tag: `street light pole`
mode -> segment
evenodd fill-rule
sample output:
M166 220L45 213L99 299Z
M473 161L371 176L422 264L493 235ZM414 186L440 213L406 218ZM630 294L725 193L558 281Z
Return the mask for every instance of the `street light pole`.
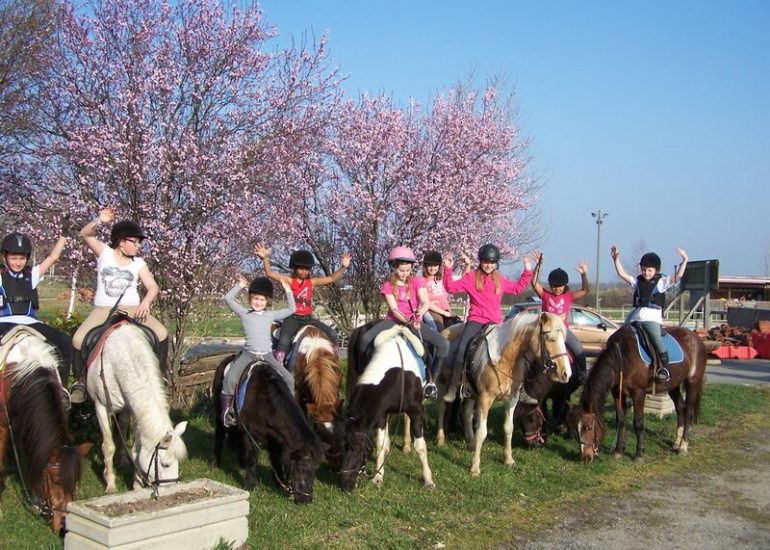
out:
M600 257L600 239L601 227L604 218L605 218L609 215L599 210L596 212L592 212L591 215L596 219L597 229L597 253L596 266L595 289L595 293L596 299L595 308L598 312L600 303L599 292Z

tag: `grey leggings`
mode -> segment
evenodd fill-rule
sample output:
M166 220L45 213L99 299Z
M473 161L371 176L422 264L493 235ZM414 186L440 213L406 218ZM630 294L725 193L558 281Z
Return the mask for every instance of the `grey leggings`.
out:
M663 336L665 333L662 324L652 321L641 322L649 335L656 352L660 355L668 352L663 340Z
M287 385L293 397L295 392L293 375L276 360L271 353L267 353L258 355L244 349L236 358L231 365L225 376L223 383L222 393L228 395L233 395L237 383L246 367L253 362L259 360L266 362L278 373Z

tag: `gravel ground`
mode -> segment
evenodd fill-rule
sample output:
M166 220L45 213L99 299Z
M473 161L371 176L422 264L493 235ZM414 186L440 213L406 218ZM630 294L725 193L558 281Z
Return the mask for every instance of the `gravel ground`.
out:
M644 488L618 498L605 497L598 499L556 526L554 530L537 537L519 537L498 548L513 548L527 550L586 550L614 548L623 549L675 549L694 550L731 548L750 549L770 549L770 429L757 433L757 439L744 448L736 449L736 453L750 453L756 468L727 469L717 473L691 473L682 478L661 479Z

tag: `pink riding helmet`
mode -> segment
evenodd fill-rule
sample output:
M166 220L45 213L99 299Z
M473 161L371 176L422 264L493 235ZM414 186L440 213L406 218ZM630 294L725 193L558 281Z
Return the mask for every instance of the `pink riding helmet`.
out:
M408 263L416 263L416 258L412 250L407 247L399 246L392 249L389 255L388 259L388 263L392 266L397 263L405 262Z

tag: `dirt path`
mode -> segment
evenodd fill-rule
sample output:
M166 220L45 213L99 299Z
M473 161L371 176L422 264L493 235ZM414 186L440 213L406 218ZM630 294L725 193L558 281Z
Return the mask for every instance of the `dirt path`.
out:
M730 548L751 549L770 549L770 430L762 429L752 443L734 450L739 462L748 455L755 467L726 468L722 471L705 473L693 472L682 478L659 480L644 488L618 498L605 497L598 499L569 519L558 524L555 529L541 536L517 537L511 543L498 547L528 550L585 550L614 548L625 549L676 549L693 550Z

